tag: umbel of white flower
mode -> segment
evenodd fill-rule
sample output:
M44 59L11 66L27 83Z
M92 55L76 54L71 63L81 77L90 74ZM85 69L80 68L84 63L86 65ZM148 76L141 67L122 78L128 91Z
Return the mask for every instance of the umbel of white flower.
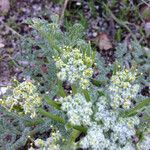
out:
M121 106L125 109L129 109L131 106L131 99L135 98L137 94L139 89L139 85L137 84L135 84L137 73L136 71L122 70L124 71L119 71L114 75L111 78L111 82L109 88L109 93L111 100L111 106L114 108L119 108Z
M111 108L109 104L109 102L105 96L101 96L96 104L96 112L94 116L95 120L95 122L91 123L91 127L88 129L87 134L81 141L80 144L82 148L90 148L93 150L133 150L135 149L133 145L131 139L133 135L134 137L136 133L135 126L137 126L139 123L139 118L136 116L125 118L119 116L119 113L112 109Z
M18 111L14 108L18 108L22 110L23 110L24 114L29 114L31 118L34 118L36 116L37 108L38 107L40 106L42 102L41 103L41 99L38 93L37 92L37 88L29 81L25 81L21 83L17 86L18 87L13 88L12 95L8 96L5 100L2 100L1 104L7 109L9 109L11 111Z
M73 125L86 125L84 126L90 125L91 121L90 115L91 116L93 112L92 111L92 104L91 102L87 102L84 96L78 93L76 95L72 96L70 95L66 97L62 98L59 99L59 100L62 104L61 109L62 107L62 110L66 112L70 123Z
M87 135L81 140L80 144L82 148L89 148L93 150L100 150L100 149L102 150L107 147L109 146L109 140L106 139L103 133L103 130L101 126L97 125L94 123L88 130Z
M40 139L36 139L34 142L34 143L37 148L36 149L32 147L31 146L29 150L60 150L60 145L58 143L61 138L61 133L60 135L59 131L55 131L57 132L52 132L51 136L45 140Z
M60 48L61 54L61 56L60 57L56 57L54 58L57 69L58 67L59 72L57 73L57 77L62 81L67 81L71 84L74 84L79 83L79 85L82 89L86 89L88 88L90 84L89 79L92 75L93 74L93 70L91 66L92 66L92 59L85 54L82 53L79 49L66 46L62 48Z
M139 150L149 150L150 148L150 134L147 134L143 139L143 141L139 142L138 145L137 145Z

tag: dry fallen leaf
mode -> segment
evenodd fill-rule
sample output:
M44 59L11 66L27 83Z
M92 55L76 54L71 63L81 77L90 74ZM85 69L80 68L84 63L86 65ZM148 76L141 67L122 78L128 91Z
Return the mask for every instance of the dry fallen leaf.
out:
M43 73L48 73L47 68L45 65L40 65L40 67Z
M99 48L99 49L104 50L108 50L112 48L113 47L111 42L107 34L105 33L100 33L97 37L96 42L97 40L97 44Z
M142 17L144 21L149 22L150 20L150 3L145 4L145 3L142 4L138 7L140 7L140 11L141 17Z
M10 4L9 0L0 0L0 11L3 13L7 13L8 12L10 8Z

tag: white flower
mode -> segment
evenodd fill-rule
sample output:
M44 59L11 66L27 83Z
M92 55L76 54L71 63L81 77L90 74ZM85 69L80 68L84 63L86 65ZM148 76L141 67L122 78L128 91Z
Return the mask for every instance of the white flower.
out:
M62 81L67 81L71 84L77 84L78 85L84 89L88 89L88 88L90 84L89 78L92 76L93 72L92 66L92 62L91 58L86 56L85 54L81 53L79 49L66 46L63 48L61 48L61 57L58 57L54 58L56 66L57 67L59 71L57 75L58 79L59 79ZM79 84L76 83L81 83Z
M79 84L82 89L87 89L88 86L89 88L90 82L89 84L89 80L82 78L81 77L80 82Z
M41 98L37 92L37 90L35 86L29 81L24 81L26 82L21 83L16 87L13 89L12 93L13 93L12 95L7 97L5 101L4 99L4 104L3 104L5 108L9 108L7 109L12 110L14 109L15 111L14 106L15 106L24 110L22 111L26 114L30 114L31 119L32 118L36 117L37 109L42 103Z
M116 73L116 75L113 75L111 78L111 83L109 87L108 87L111 100L111 106L114 108L119 108L121 105L124 109L128 109L130 108L132 103L131 104L131 99L135 98L137 94L139 89L139 85L135 83L137 73L135 72L130 71L126 70L124 70Z
M150 135L149 134L145 136L143 140L144 141L139 142L138 145L138 149L141 150L149 150L150 148Z
M51 137L47 138L45 141L41 139L36 139L34 142L35 146L39 147L35 149L31 147L29 150L60 150L60 144L59 146L58 142L61 138L61 136L58 130L55 134L55 132L52 133Z
M89 68L83 71L83 76L88 78L92 76L93 72L92 68Z
M62 104L62 106L61 107L63 111L67 112L67 115L70 123L74 125L89 125L91 123L91 119L90 117L92 114L93 113L91 107L92 107L92 103L91 102L87 102L84 96L80 94L77 94L74 96L73 97L69 95L69 96L62 98L59 99L59 100Z
M105 137L103 132L103 128L101 126L94 124L93 123L92 127L89 128L87 132L87 135L81 140L80 144L82 148L91 148L93 150L103 150L108 147L110 143L109 142Z
M101 128L103 135L108 135L107 136L105 136L105 140L101 143L105 143L105 141L108 141L104 148L103 149L103 144L102 146L100 142L97 147L98 148L93 148L92 142L90 142L89 146L90 148L91 146L93 150L101 149L99 150L105 150L105 148L109 150L113 150L117 149L121 150L127 148L132 147L131 137L134 136L135 136L136 133L135 126L139 124L139 118L135 116L134 117L122 118L117 111L112 109L108 100L105 96L101 96L96 104L95 112L94 117L95 121L100 124L97 128ZM91 122L91 127L92 129L93 125ZM95 139L96 137L97 136L95 132ZM93 138L94 140L94 137L90 137ZM128 143L128 147L127 145ZM88 135L87 136L88 138Z
M63 72L59 72L58 71L57 76L61 81L65 81L67 76L66 77L66 72L62 71Z

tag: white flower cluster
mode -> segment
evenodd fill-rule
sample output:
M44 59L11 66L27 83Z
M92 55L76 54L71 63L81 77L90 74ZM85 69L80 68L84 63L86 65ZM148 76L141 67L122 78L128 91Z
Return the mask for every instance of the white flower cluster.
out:
M143 140L143 141L138 143L138 149L141 150L150 150L150 134L149 134L145 136Z
M58 130L57 132L53 132L51 136L52 137L47 138L46 141L45 141L41 139L36 139L34 142L35 146L39 148L34 149L32 146L29 150L60 150L60 144L59 146L58 142L61 138L61 136Z
M113 141L113 139L109 139L107 138L107 134L104 134L104 131L102 126L101 125L97 125L95 124L89 128L86 136L81 140L80 144L82 148L88 148L92 150L135 150L134 146L129 142L128 142L123 146L118 144L116 140L116 142Z
M13 89L12 94L12 95L7 97L5 100L1 100L1 105L3 105L6 109L8 108L11 112L12 110L16 111L15 108L22 109L25 114L30 114L30 117L33 118L36 116L37 109L41 104L42 103L41 98L37 92L37 90L35 86L29 81L24 81L26 82L21 83L16 87Z
M96 112L94 116L95 116L95 120L99 122L100 121L102 121L105 126L105 130L109 130L109 129L111 126L112 124L113 126L116 121L116 116L119 114L115 111L109 110L109 106L107 102L107 98L103 96L99 98L99 102L96 103L97 108Z
M128 70L118 71L115 75L114 74L111 78L111 83L109 87L110 96L111 100L111 105L113 108L117 108L121 106L125 109L129 109L131 106L131 99L136 97L137 94L139 89L139 85L134 83L136 79L137 73L138 72L133 72Z
M134 116L135 117L122 118L118 118L117 122L115 123L113 128L111 128L113 131L112 135L111 133L111 138L113 142L119 141L119 144L122 145L126 145L126 143L127 143L132 140L131 139L132 136L135 136L136 133L135 126L139 124L140 121L139 121L138 117Z
M87 56L86 55L86 54L81 53L79 49L66 46L65 47L60 49L62 54L61 55L60 57L54 58L56 66L57 67L59 71L57 75L57 76L61 81L65 81L67 80L70 84L74 84L79 83L79 86L84 89L86 89L89 87L90 83L89 79L92 75L93 74L92 63L93 63L91 58Z
M81 141L81 147L84 148L90 148L93 150L118 150L130 150L134 149L132 144L131 141L131 137L135 135L136 134L135 127L135 126L139 124L139 120L137 116L125 118L120 117L118 113L112 109L111 110L107 100L106 97L103 96L99 98L99 103L98 101L96 105L97 107L96 112L94 116L95 120L98 123L93 123L89 129L88 130L87 134Z
M109 145L109 140L106 139L103 133L103 128L99 125L93 124L88 130L87 135L81 140L80 144L82 148L89 148L93 150L102 150L108 147Z
M67 112L67 115L69 119L69 122L73 125L90 125L91 121L90 117L92 114L93 113L91 107L92 107L92 103L91 102L87 102L84 96L78 93L79 94L74 95L73 97L70 95L64 98L60 98L59 100L62 104L61 108L62 108L63 111Z

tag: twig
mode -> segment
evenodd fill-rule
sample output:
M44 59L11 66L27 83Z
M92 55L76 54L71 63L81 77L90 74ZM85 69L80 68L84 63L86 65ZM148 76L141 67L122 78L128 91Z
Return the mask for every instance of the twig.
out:
M146 0L141 0L141 2L137 5L140 9L140 5L146 4L145 5L149 7L150 7L150 4L145 1ZM143 23L145 24L145 21L142 16L140 12L139 15L139 16Z
M22 35L17 32L12 28L2 21L0 21L4 26L14 34L18 36L18 37L22 37Z
M127 22L125 22L121 20L120 20L117 18L116 17L108 7L105 3L104 5L106 9L110 15L115 21L117 23L127 29L132 36L135 41L137 41L136 36L132 33L131 29L126 25L131 23Z
M149 7L150 7L150 4L148 3L144 0L141 1L145 4Z
M62 7L60 14L59 21L61 23L63 19L65 10L69 1L70 0L64 0L64 5L63 3Z

